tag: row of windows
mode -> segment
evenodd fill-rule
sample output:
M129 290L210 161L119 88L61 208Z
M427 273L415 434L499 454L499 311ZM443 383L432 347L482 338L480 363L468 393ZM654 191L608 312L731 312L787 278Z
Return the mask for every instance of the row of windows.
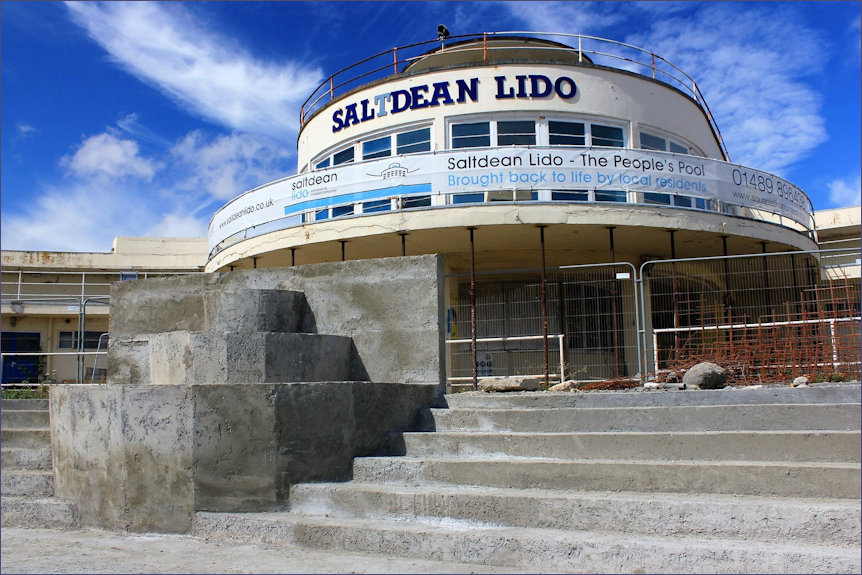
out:
M450 127L450 149L485 147L546 145L553 146L618 147L626 147L624 127L598 123L551 120L520 120L516 119L453 123ZM432 147L430 126L417 129L389 134L360 142L359 146L350 146L319 159L314 168L319 169L354 162L358 151L362 160L367 160L399 155L429 152ZM669 151L676 153L698 153L681 142L650 133L640 132L641 149Z
M108 333L97 331L84 331L84 337L83 346L85 350L106 349L108 342ZM76 331L60 331L58 341L58 349L78 349L80 341L79 336L80 332Z

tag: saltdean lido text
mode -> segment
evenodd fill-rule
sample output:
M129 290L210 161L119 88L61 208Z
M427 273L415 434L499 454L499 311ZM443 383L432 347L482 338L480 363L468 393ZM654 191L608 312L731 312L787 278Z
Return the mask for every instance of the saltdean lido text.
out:
M446 81L414 86L410 88L381 93L335 110L332 115L332 132L338 132L348 127L391 114L395 114L410 110L468 102L478 102L480 78L472 78L468 80L458 79L453 86L450 81ZM535 99L557 97L566 100L574 98L577 93L577 87L573 79L567 76L561 76L553 80L547 76L538 74L516 75L511 83L506 76L495 76L496 100L513 99Z

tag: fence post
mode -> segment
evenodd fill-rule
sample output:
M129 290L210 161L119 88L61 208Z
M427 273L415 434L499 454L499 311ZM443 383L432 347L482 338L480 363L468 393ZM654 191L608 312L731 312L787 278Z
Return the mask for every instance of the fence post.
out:
M468 228L470 235L470 246L471 262L470 285L470 302L471 324L471 352L472 366L473 388L474 390L478 389L477 356L476 331L476 314L475 291L475 261L474 238L475 227Z
M546 388L549 384L549 369L548 346L548 328L547 309L546 286L546 269L545 246L545 225L539 225L540 232L541 252L541 294L543 349L543 364L545 383Z

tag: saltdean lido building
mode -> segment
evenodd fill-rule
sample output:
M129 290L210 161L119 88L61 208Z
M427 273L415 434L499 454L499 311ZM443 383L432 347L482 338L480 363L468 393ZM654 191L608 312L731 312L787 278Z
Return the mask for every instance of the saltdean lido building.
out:
M444 297L449 379L469 376L471 324L470 301L476 311L480 347L476 360L487 374L536 370L511 364L543 348L535 338L553 333L554 364L606 366L588 377L634 375L644 361L636 343L653 321L677 324L639 311L632 281L646 260L817 250L811 202L798 187L776 175L732 162L714 118L694 78L654 53L627 44L581 35L514 32L450 37L390 50L365 59L328 77L301 107L297 148L298 174L254 188L231 201L214 215L209 226L207 272L440 253L447 279ZM538 311L537 270L586 269L597 272L610 262L611 281L591 286L563 281L544 286L543 311ZM484 285L477 303L469 278ZM640 298L640 308L649 308L650 297ZM676 292L688 290L673 279Z

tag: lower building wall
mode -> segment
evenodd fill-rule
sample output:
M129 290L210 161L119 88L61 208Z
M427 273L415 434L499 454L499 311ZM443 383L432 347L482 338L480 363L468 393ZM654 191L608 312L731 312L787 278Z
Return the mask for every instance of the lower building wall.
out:
M390 432L422 428L422 408L438 405L441 400L437 384L405 384L358 382L323 382L317 383L194 385L58 385L51 388L50 409L56 496L78 505L84 525L137 532L188 532L195 511L252 511L277 509L287 504L289 486L300 482L349 480L352 458L386 451Z

